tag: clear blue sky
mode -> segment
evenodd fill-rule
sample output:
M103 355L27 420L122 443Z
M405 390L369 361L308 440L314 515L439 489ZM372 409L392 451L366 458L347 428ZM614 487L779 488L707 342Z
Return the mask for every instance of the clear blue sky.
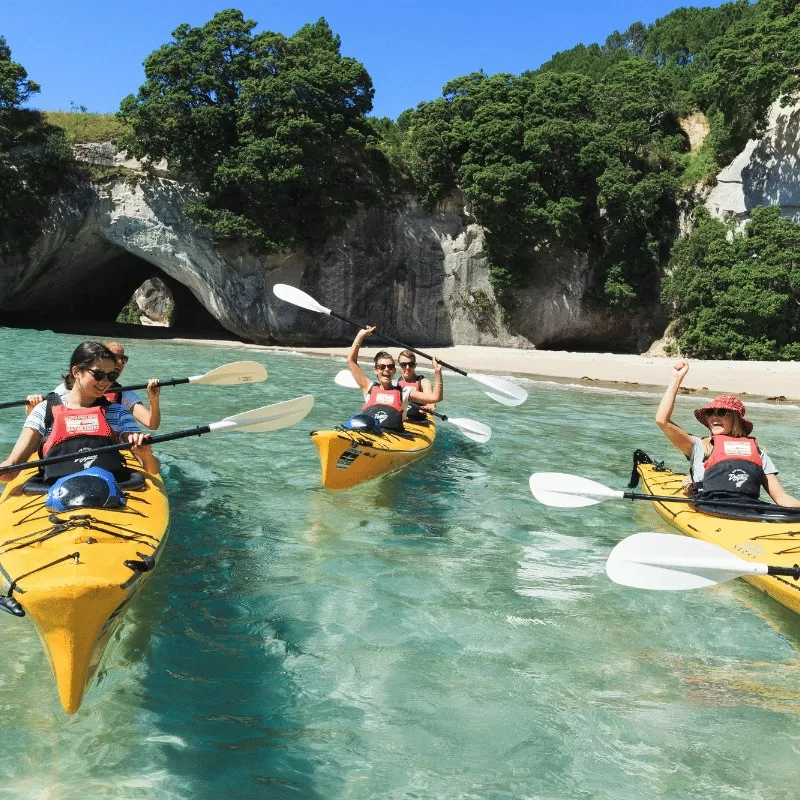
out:
M46 110L69 109L72 102L93 112L115 112L124 96L137 90L144 80L142 61L156 48L171 40L171 32L181 23L200 26L225 7L235 7L259 24L257 30L269 30L290 35L304 24L324 16L341 41L342 54L363 62L372 77L375 93L373 114L395 118L404 110L440 96L442 86L453 78L475 71L520 73L537 67L557 52L581 43L601 42L615 30L624 30L636 20L647 24L681 6L720 6L724 0L681 2L677 0L393 0L241 0L138 0L132 3L97 0L0 0L0 32L11 49L13 57L43 89L28 105Z

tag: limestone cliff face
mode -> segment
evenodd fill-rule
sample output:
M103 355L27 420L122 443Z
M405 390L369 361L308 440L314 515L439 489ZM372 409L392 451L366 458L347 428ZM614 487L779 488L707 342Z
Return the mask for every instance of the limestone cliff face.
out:
M568 251L544 253L534 284L515 294L510 312L502 313L489 282L483 232L458 198L431 214L409 199L394 208L367 208L350 219L347 229L331 239L321 251L262 256L236 243L218 246L186 219L182 208L196 197L191 188L168 177L165 164L147 172L131 161L123 165L140 170L130 177L86 186L55 202L40 238L31 250L0 264L0 319L15 315L42 322L81 319L112 320L144 280L160 277L172 292L175 304L174 326L219 324L233 334L256 342L305 343L345 342L352 339L353 328L332 318L300 310L276 299L270 289L276 282L298 285L326 306L355 321L374 323L401 340L427 345L476 344L526 348L539 345L631 350L644 348L663 330L664 320L650 310L630 319L601 314L586 308L581 300L593 270L584 255ZM85 145L80 158L104 166L123 163L112 147Z
M759 139L750 140L742 151L731 164L719 173L716 182L706 201L706 206L713 215L720 217L736 217L743 221L747 219L751 210L756 206L778 205L785 216L791 217L795 221L800 221L800 101L782 108L780 102L775 102L770 110L764 135Z

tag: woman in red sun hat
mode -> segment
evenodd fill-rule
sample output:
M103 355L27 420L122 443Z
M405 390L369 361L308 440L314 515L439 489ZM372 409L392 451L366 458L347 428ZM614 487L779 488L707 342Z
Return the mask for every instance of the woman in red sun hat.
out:
M690 435L671 420L676 397L681 384L689 368L689 363L681 360L674 365L672 380L666 389L656 414L656 422L668 438L689 460L693 490L707 498L740 498L744 500L756 500L763 486L777 506L800 507L800 501L787 493L779 482L775 465L750 434L754 424L745 418L746 408L739 398L730 395L720 396L694 412L698 421L708 428L710 434L702 438Z

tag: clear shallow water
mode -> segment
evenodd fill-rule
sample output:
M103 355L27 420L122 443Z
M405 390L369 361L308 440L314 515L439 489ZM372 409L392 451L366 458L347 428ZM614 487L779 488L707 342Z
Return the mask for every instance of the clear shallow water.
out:
M103 674L74 718L64 715L38 638L27 621L0 617L0 706L7 721L1 734L3 790L10 798L342 798L786 798L795 796L800 752L800 619L741 581L694 593L648 593L614 586L602 572L607 553L625 534L669 528L646 503L608 503L589 509L565 510L542 508L528 493L527 478L534 469L574 472L622 489L627 480L635 447L682 467L652 421L658 398L648 394L572 389L529 381L529 403L512 409L491 402L472 381L447 376L445 413L484 420L495 430L490 444L481 447L441 424L435 456L379 482L338 495L319 489L319 464L307 432L342 421L358 404L357 394L332 384L342 362L224 347L129 341L128 383L197 374L229 361L253 358L267 364L270 380L254 387L170 387L163 391L164 433L313 391L318 400L310 416L294 429L266 434L219 433L161 446L174 520L165 558L132 609L105 660ZM80 337L0 329L2 401L53 386ZM750 413L790 492L800 493L797 411L763 405ZM19 410L0 411L0 449L8 453L22 423ZM689 426L696 399L679 398L678 420Z

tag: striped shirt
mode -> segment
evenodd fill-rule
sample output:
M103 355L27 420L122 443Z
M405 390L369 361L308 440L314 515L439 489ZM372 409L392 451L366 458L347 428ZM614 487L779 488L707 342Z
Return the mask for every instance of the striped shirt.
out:
M119 434L139 432L140 428L129 411L119 404L111 403L105 409L106 418L113 432ZM47 402L43 401L35 406L24 422L24 427L34 429L47 439L51 429L45 429L44 420Z

